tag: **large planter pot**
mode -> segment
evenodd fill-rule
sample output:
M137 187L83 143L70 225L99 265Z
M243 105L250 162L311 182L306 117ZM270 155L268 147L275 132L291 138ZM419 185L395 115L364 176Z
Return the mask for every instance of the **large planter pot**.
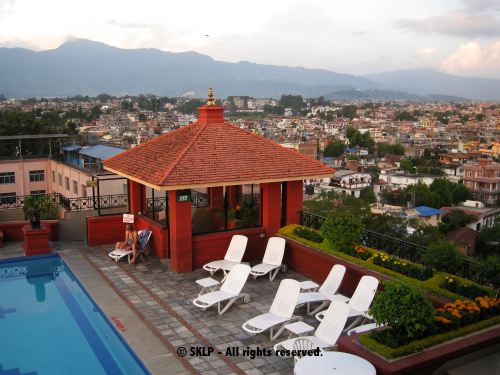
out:
M334 264L340 264L346 266L346 271L340 287L339 292L348 296L352 295L362 276L369 275L375 277L380 280L385 280L390 279L390 277L368 269L335 256L323 252L317 249L283 236L287 242L284 263L291 269L306 276L311 279L320 284L325 280Z
M338 346L341 351L354 354L368 360L376 369L378 375L423 374L421 375L432 374L446 362L459 358L465 355L490 346L500 343L500 325L496 325L486 329L425 349L421 352L395 359L386 359L375 353L363 346L358 341L358 334L341 338L338 342Z

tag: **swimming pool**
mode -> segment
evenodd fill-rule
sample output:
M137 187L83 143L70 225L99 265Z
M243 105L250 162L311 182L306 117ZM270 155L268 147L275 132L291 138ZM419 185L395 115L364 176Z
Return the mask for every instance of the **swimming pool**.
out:
M45 375L62 374L66 375L89 374L149 374L146 368L93 301L66 264L58 255L16 258L0 261L0 375L3 371L12 370L11 374L30 375Z

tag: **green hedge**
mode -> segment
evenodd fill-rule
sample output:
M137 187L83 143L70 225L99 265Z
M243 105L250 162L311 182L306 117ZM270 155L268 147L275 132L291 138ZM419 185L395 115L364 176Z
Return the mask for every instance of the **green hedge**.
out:
M359 342L366 347L374 351L388 359L396 358L421 351L426 348L463 336L476 332L500 323L500 316L496 316L496 317L478 322L452 331L427 337L426 338L414 341L406 345L396 348L391 348L381 344L370 337L370 334L364 334L359 337Z
M293 233L302 238L316 243L320 243L324 241L324 240L323 236L316 231L309 228L303 227L296 227L293 232Z
M444 282L446 277L452 275L442 272L435 272L433 277L425 281L421 281L386 268L373 263L374 257L372 256L368 259L364 260L336 250L333 245L326 239L321 243L316 243L300 237L294 234L294 229L304 227L296 224L291 224L279 229L278 233L305 245L312 247L324 252L369 269L391 277L400 280L404 281L416 287L438 295L450 300L462 299L468 297L457 294L442 288L439 286ZM373 255L381 252L374 249L364 247L365 251ZM423 267L421 265L404 260L413 266ZM494 291L484 288L490 292L486 294L494 297ZM458 278L472 284L472 282L464 279Z

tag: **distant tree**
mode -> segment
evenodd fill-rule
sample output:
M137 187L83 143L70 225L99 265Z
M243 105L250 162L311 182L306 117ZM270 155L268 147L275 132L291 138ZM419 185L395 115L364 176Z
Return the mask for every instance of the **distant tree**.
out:
M0 93L0 101L5 101L6 99L6 97L4 96L5 95Z
M500 222L495 223L492 227L484 228L479 232L479 237L477 243L477 251L481 257L485 257L489 255L495 255L500 256Z
M423 158L427 160L432 158L432 155L430 149L426 148L425 147L423 154Z
M485 118L485 114L483 113L479 113L475 114L475 119L478 121L483 121Z
M403 219L399 217L386 214L376 214L370 213L363 218L362 221L366 229L389 236L396 238L404 238L406 234L406 226Z
M279 105L285 108L290 108L294 111L296 112L303 108L305 103L304 102L303 97L300 95L282 95L280 100L279 101Z
M285 107L284 107L280 105L274 106L266 104L263 109L264 113L266 114L279 115L283 115L284 113Z
M380 142L376 144L377 150L377 154L379 157L383 157L388 154L400 155L404 155L405 151L404 147L400 144L390 144L382 142Z
M352 105L346 105L341 108L338 114L342 117L352 119L356 117L357 107L358 106Z
M320 96L317 101L317 105L320 106L324 106L328 104L328 103L323 96Z
M496 298L498 298L500 286L500 255L493 255L489 256L481 262L481 270L480 272L482 277L483 277L487 280L497 289L496 294Z
M400 169L408 173L413 173L414 171L414 166L411 160L407 159L404 159L400 161Z
M431 225L421 220L417 219L411 219L408 223L408 227L412 229L411 233L407 232L406 237L405 235L407 241L426 247L442 239L445 239L443 233L440 232L437 227Z
M461 184L455 184L452 194L452 200L454 204L467 201L468 200L472 199L473 195L471 191L465 185Z
M439 225L439 230L446 233L454 229L460 228L465 226L475 221L475 217L471 215L466 214L463 210L457 209L453 209L444 215L443 215L441 223Z
M401 121L416 121L417 119L411 112L407 111L398 111L396 114L396 120Z
M443 239L429 245L421 256L421 260L426 264L431 266L438 270L452 273L456 271L460 264L462 260L461 254L460 256L455 245Z
M104 93L102 93L98 95L97 98L100 102L101 103L105 103L110 99L113 97L109 95Z
M360 196L359 198L369 204L377 202L376 201L376 197L372 187L368 186L369 187L363 188L360 192Z
M141 112L138 116L138 120L142 122L145 122L147 119L146 115L142 113Z
M346 147L344 143L340 141L336 141L329 143L325 148L324 152L324 156L329 157L337 157L341 156L344 152Z
M121 108L122 110L131 112L133 109L133 105L132 101L128 100L124 100L122 101L121 102Z
M96 106L93 106L90 112L89 116L89 120L94 120L99 118L102 113L102 112L99 106L95 105Z
M192 114L196 113L197 108L205 104L206 103L202 100L198 99L191 99L179 105L177 108L178 111L185 114Z

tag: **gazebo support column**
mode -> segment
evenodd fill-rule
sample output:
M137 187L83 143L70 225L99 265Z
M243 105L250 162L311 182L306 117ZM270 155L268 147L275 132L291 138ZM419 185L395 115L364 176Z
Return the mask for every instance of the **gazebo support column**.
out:
M262 226L266 228L267 236L271 236L275 235L280 227L281 219L281 183L277 182L267 183L261 184L262 204Z
M191 212L191 202L177 202L177 191L168 191L169 209L170 235L171 268L176 272L192 272L192 235Z
M137 182L130 180L129 181L129 201L130 213L136 215L140 212L142 211L141 203L142 199L141 194L142 196L141 189L141 184Z
M286 224L300 224L300 212L303 208L303 183L302 179L297 181L290 181L286 182L287 186L286 193L286 216L285 220Z
M228 204L230 208L235 208L238 203L238 198L241 192L241 185L236 185L234 186L228 186Z
M224 208L224 190L222 186L217 186L219 187L211 187L210 190L210 207L213 208L217 208L223 210Z

